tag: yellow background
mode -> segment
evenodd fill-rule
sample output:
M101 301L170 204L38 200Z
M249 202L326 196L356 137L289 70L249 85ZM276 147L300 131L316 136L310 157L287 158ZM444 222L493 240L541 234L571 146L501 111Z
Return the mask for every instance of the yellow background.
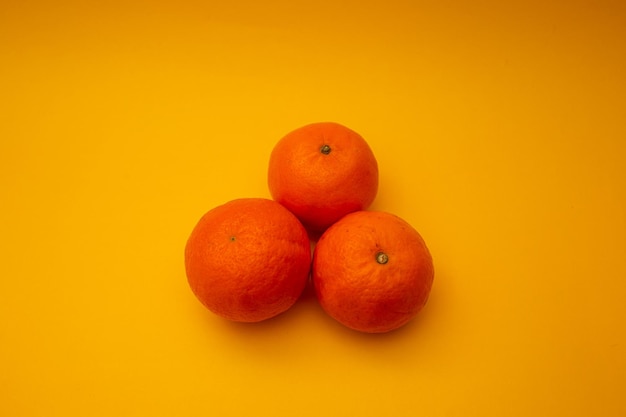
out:
M84 2L3 0L0 7L0 413L4 416L589 416L626 416L626 3L619 1L334 1L232 1ZM185 240L200 216L212 207L238 197L267 197L266 168L271 148L287 131L314 121L336 121L354 129L368 140L379 162L381 185L374 208L399 214L422 233L435 258L436 276L430 301L418 318L397 332L374 336L349 331L325 315L309 292L288 313L258 325L232 324L214 316L196 301L186 283L182 257Z

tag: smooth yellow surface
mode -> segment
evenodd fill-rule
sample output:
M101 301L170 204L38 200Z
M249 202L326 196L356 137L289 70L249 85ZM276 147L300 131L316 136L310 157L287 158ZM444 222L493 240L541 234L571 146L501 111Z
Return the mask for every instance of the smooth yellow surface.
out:
M87 2L3 0L0 11L0 416L622 416L626 413L626 5L621 1L409 1ZM376 336L354 333L331 320L309 293L288 313L259 325L237 325L215 317L198 303L187 286L182 257L186 238L201 215L212 207L238 197L269 197L265 170L272 147L287 131L314 121L336 121L357 130L368 140L379 162L381 185L374 208L399 214L422 233L435 259L436 277L430 301L418 318L397 332Z

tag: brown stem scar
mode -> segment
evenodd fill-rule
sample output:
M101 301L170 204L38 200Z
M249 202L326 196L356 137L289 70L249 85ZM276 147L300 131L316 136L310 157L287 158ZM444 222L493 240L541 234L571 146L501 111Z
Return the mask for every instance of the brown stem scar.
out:
M389 260L388 255L382 252L378 252L376 255L376 261L380 264L386 264L388 261Z

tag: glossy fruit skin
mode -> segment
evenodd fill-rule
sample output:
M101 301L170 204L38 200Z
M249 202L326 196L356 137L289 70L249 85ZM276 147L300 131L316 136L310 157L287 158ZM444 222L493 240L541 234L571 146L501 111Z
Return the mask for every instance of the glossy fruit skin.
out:
M356 132L340 124L331 122L319 122L301 127L285 135L275 146L270 156L268 172L268 186L274 200L282 204L297 216L309 231L319 234L346 214L367 208L375 199L378 188L378 164L371 149L365 140Z
M304 289L310 273L311 249L306 230L294 215L278 203L268 199L256 198L246 198L234 200L208 211L195 226L185 246L185 266L188 282L193 292L203 305L216 314L232 321L245 322L256 322L268 319L286 311L295 303Z
M359 211L347 215L328 229L320 238L315 248L312 273L315 291L320 304L329 315L351 329L369 333L382 333L394 330L404 325L414 318L427 302L434 278L434 269L431 255L423 239L415 229L405 221L391 213L372 211Z

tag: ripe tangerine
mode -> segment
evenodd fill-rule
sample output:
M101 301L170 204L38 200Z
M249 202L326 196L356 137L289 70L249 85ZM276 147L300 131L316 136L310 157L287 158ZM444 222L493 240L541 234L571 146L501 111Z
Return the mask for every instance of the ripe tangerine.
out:
M346 214L367 208L375 199L378 188L378 166L372 150L362 136L356 132L340 124L331 122L319 122L301 127L285 135L275 146L270 156L268 175L268 186L273 199L286 207L297 216L312 235L318 235Z
M434 269L431 255L422 237L412 226L402 219L390 213L373 211L359 211L347 215L332 226L320 237L314 252L312 273L315 292L322 308L332 317L349 328L368 333L383 333L399 328L414 318L427 302L434 278Z
M289 309L296 301L304 290L310 273L311 250L307 232L295 216L278 203L268 199L256 198L245 198L228 202L209 211L202 217L192 231L185 248L185 265L188 282L194 294L204 306L216 314L230 320L242 322L257 322L271 318Z

